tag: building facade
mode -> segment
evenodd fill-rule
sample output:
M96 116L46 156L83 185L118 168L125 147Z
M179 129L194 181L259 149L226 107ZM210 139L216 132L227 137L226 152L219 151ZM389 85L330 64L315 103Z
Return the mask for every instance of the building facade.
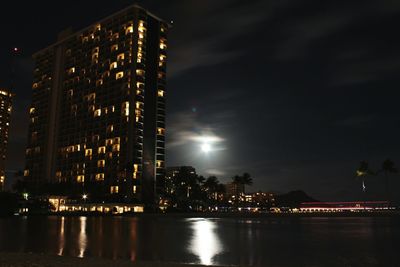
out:
M9 90L5 89L0 89L0 191L3 191L4 187L5 179L5 163L7 151L9 131L10 119L11 119L12 103L13 94Z
M243 196L245 191L245 187L244 184L240 184L232 182L230 183L225 184L225 196L227 199L231 199L233 197L239 197Z
M165 170L165 114L167 39L168 24L139 6L134 5L112 15L76 33L68 31L61 33L56 43L38 52L33 56L35 62L32 103L29 111L30 115L29 138L26 154L26 167L24 175L32 184L39 184L43 182L58 183L64 182L95 187L104 195L115 195L149 204L154 204L157 185L163 181Z
M178 188L183 186L185 187L189 187L192 182L195 181L197 176L195 168L191 166L175 166L171 167L166 167L165 184L164 191L167 195L171 195L175 193Z

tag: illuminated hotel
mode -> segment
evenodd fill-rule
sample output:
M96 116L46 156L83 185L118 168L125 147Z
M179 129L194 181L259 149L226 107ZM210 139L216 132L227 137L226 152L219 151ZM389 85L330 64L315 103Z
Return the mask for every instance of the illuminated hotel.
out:
M115 196L130 200L136 199L150 205L155 203L157 187L161 187L164 178L165 154L165 105L167 30L170 25L137 5L133 5L102 20L78 32L65 31L60 34L56 43L36 53L33 57L35 62L34 73L32 104L29 111L30 115L29 138L26 154L26 168L23 175L35 185L40 185L43 181L56 183L63 182L74 183L78 186L95 188L105 196Z
M2 191L4 187L5 179L5 163L7 150L9 130L10 119L12 107L12 100L13 94L5 89L0 89L0 191Z

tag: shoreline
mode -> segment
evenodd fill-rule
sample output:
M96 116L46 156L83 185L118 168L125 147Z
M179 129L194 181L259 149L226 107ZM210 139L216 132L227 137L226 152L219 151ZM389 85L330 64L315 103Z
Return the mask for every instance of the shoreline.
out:
M373 212L338 212L326 213L322 212L306 213L252 213L228 212L224 213L212 212L204 212L160 213L145 213L123 214L110 214L87 212L70 212L66 213L62 212L54 213L39 213L25 214L6 216L5 217L34 216L50 216L73 217L85 216L90 217L154 217L161 218L159 217L174 218L244 218L242 219L251 218L301 218L324 217L344 218L349 217L400 217L400 211L375 211Z
M115 260L90 257L81 258L68 256L61 256L49 254L23 253L9 252L0 252L0 267L65 267L69 266L80 267L89 267L93 266L100 267L112 266L119 267L186 267L190 266L193 267L205 267L205 265L167 262L160 262L132 261L120 259ZM224 267L222 266L214 266L217 267Z

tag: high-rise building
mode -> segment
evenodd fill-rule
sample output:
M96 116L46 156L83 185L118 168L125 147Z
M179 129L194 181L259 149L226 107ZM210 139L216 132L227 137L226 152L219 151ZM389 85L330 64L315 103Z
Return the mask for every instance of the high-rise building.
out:
M8 90L4 89L0 89L0 191L4 190L5 176L5 163L7 150L9 130L10 119L12 108L12 102L13 94Z
M166 22L138 6L133 5L89 26L78 32L66 31L60 34L56 43L36 53L33 57L35 62L32 103L30 110L29 142L26 152L26 168L24 174L28 181L38 184L44 181L57 183L66 182L101 190L103 195L116 195L128 199L137 199L150 205L155 203L156 188L164 177L165 159L165 117L167 34L169 26Z
M173 194L176 190L178 187L183 185L184 187L189 185L191 180L193 181L195 180L197 176L195 168L191 166L174 166L172 167L168 167L166 168L165 181L165 187L163 192L167 194Z

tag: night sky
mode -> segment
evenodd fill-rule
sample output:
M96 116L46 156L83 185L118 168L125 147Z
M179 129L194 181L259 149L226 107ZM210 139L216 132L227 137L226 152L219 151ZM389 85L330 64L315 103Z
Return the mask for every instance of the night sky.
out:
M174 20L169 34L167 106L167 165L192 165L204 176L215 174L225 183L235 174L248 172L254 177L254 185L249 190L270 190L282 192L300 189L321 200L340 200L361 198L360 181L355 181L354 174L360 160L368 160L374 169L378 169L383 160L390 157L400 168L400 85L400 38L398 26L400 22L400 2L395 0L333 1L309 1L287 0L272 1L214 0L156 0L150 1L138 1L140 5L168 21ZM28 111L31 95L32 66L31 54L55 42L58 33L70 26L76 31L133 3L133 1L7 1L7 6L3 4L0 19L2 29L0 47L0 87L10 85L10 51L17 46L22 50L16 62L15 89L16 95L9 144L9 158L7 167L9 171L24 169L24 154L27 136ZM213 150L207 154L201 151L198 139L202 136L210 136L214 139ZM383 177L373 177L369 188L371 197L379 197L383 183L377 182ZM398 175L392 180L400 180Z

